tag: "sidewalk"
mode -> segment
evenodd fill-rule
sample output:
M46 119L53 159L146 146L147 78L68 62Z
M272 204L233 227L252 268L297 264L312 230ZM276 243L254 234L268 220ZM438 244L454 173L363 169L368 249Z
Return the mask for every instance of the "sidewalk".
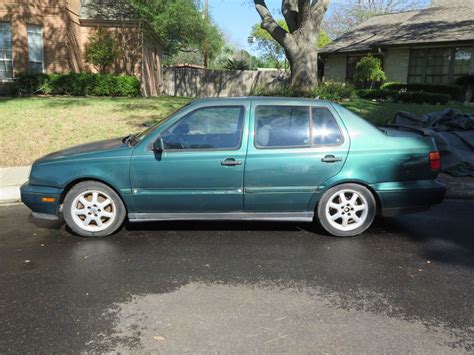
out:
M23 167L0 168L0 204L12 203L20 201L20 193L19 189L22 184L27 181L31 167ZM447 198L458 199L465 199L474 200L474 178L469 177L463 178L458 178L445 174L440 174L439 180L447 184L448 187L447 192Z
M18 202L20 199L20 193L19 189L22 184L28 180L29 175L31 167L28 166L26 167L0 168L0 204Z

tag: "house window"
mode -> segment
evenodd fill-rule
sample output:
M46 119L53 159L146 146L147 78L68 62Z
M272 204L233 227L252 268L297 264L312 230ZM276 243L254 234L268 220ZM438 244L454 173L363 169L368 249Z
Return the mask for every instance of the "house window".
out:
M29 71L32 73L41 73L44 71L43 48L43 32L41 26L32 25L28 25L27 29L28 35L28 42L29 64Z
M455 50L453 70L453 79L454 81L460 77L466 75L470 73L470 68L473 54L471 48L456 48Z
M457 47L459 48L443 48L417 49L411 50L410 58L408 82L411 83L434 84L448 84L453 82L461 76L469 73L472 57L472 53L470 48Z
M13 75L12 50L11 27L9 23L4 23L0 22L0 80L7 80L12 79Z

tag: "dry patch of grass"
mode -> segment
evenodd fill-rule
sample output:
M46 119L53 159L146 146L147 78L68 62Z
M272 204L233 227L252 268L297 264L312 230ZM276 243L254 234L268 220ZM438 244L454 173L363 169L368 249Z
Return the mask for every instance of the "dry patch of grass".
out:
M157 122L180 107L189 102L189 99L172 97L146 98L84 98L62 97L36 97L34 98L0 99L0 166L17 166L28 165L41 156L67 147L88 142L117 137L144 130L144 124Z

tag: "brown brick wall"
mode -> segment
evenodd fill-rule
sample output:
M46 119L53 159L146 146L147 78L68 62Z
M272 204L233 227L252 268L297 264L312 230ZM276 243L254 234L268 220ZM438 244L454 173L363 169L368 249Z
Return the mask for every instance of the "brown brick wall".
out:
M134 25L122 25L119 23L116 25L90 22L81 26L80 41L80 48L83 58L85 57L86 50L91 34L92 36L99 26L106 29L114 35L120 44L121 54L120 58L116 62L112 71L117 74L121 74L134 75L140 77L141 73L142 41L142 37L140 29ZM97 70L89 63L84 62L84 70L94 72Z
M27 24L43 25L44 57L45 72L65 71L69 70L68 56L66 35L67 29L66 2L59 0L55 1L51 0L0 0L0 21L10 22L12 27L13 57L14 73L24 72L28 70L28 59Z
M41 25L43 29L44 59L45 73L76 71L95 71L94 67L85 61L85 51L91 34L100 26L114 33L119 41L122 52L121 58L116 62L112 72L119 74L135 75L142 78L142 66L145 70L143 77L146 81L143 86L146 92L157 95L161 79L161 65L160 61L161 49L157 41L147 39L145 48L142 52L143 34L137 23L126 23L95 20L80 20L79 15L82 0L0 0L0 21L10 23L12 32L13 68L14 74L28 71L28 49L27 24ZM146 58L141 58L144 52Z

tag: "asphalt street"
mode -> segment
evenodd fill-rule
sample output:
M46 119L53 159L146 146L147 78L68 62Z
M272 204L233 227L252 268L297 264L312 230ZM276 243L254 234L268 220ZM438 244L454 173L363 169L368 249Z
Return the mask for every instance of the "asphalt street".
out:
M62 223L35 221L24 206L0 207L0 353L43 353L156 351L166 353L200 352L235 353L315 353L474 353L474 201L447 201L430 211L394 218L378 219L369 231L356 238L344 239L327 236L317 226L309 224L181 222L127 225L118 233L105 239L87 239L71 235Z

